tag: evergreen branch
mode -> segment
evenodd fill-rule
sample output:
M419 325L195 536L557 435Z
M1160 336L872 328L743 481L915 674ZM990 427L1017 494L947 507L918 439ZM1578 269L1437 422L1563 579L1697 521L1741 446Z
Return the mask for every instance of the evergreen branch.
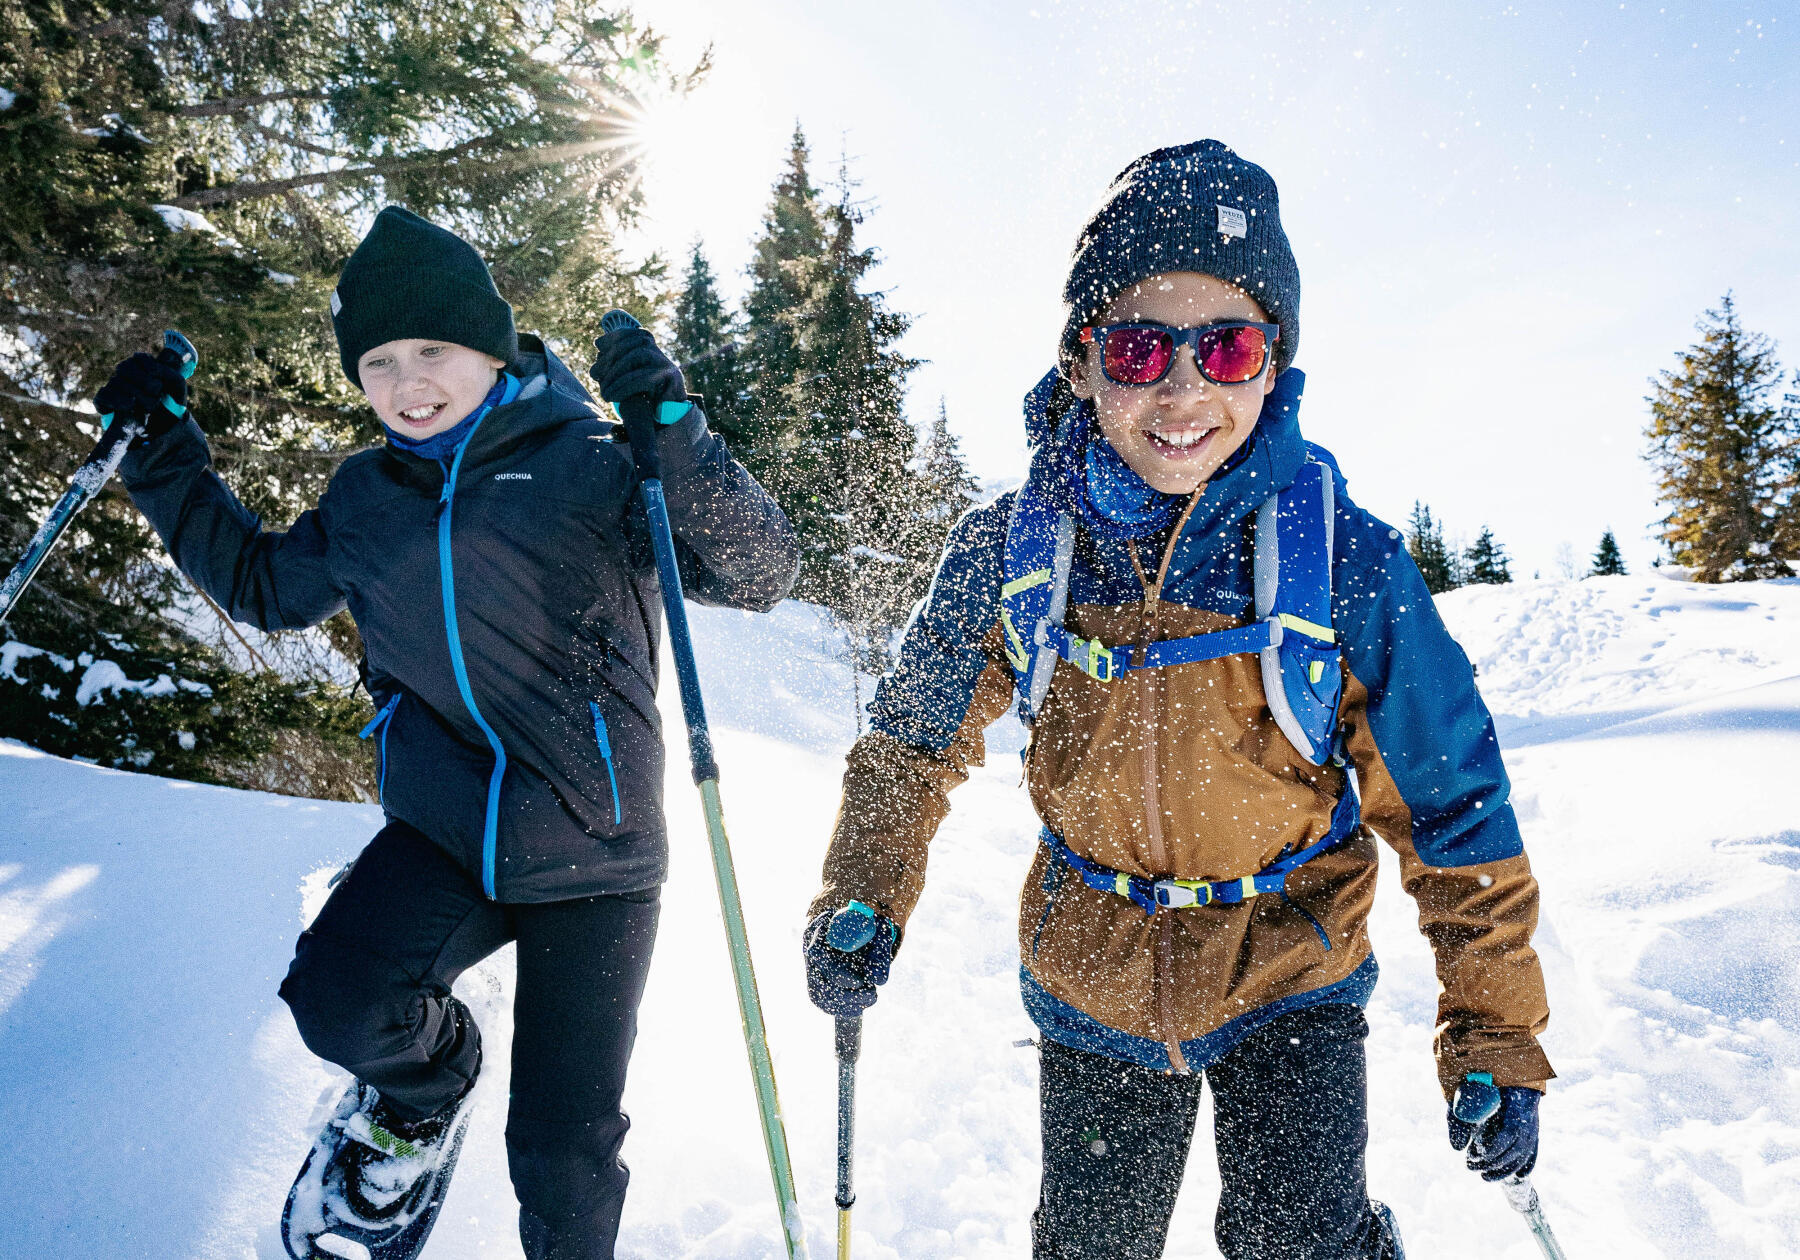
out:
M221 98L176 106L170 113L175 117L191 118L219 117L244 113L264 105L286 101L307 100L320 101L329 99L331 93L315 90L295 90L266 93L243 97Z
M282 145L329 158L338 159L347 159L348 155L299 138L253 121L250 128L255 132Z
M429 150L350 167L265 180L243 181L174 198L168 204L192 210L282 194L298 189L328 187L365 178L428 168L505 144L505 137L489 133L441 150ZM587 152L591 146L577 142L557 145L513 150L510 161L497 161L493 166L522 165L544 165Z

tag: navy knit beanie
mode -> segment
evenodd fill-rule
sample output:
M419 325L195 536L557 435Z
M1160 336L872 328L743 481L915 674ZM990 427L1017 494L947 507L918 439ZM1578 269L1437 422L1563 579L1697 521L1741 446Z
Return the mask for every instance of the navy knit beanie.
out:
M358 361L367 351L390 341L415 338L445 341L486 353L511 364L519 354L512 309L499 294L486 265L475 250L461 238L397 205L380 211L373 226L345 264L330 303L344 373L360 388Z
M1291 364L1297 349L1300 282L1297 264L1280 221L1276 184L1264 169L1239 157L1221 141L1209 139L1175 147L1157 149L1135 160L1115 177L1100 207L1077 238L1064 291L1067 317L1058 355L1065 373L1079 351L1079 330L1095 321L1118 293L1152 275L1180 270L1207 274L1237 285L1255 299L1280 330L1273 361L1277 373Z

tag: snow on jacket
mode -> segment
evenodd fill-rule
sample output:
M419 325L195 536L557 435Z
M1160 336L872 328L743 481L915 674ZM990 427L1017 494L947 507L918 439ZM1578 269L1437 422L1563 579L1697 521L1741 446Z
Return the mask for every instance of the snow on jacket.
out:
M1530 944L1539 906L1492 724L1466 657L1448 634L1399 533L1356 506L1336 474L1333 620L1344 650L1343 733L1362 790L1364 829L1289 876L1288 894L1147 915L1128 899L1088 887L1041 844L1023 886L1019 930L1025 1005L1048 1038L1154 1067L1204 1067L1269 1018L1302 1004L1367 1000L1376 972L1366 928L1378 871L1371 829L1397 851L1441 980L1437 1062L1446 1093L1470 1071L1490 1071L1499 1085L1538 1085L1554 1075L1536 1040L1549 1018L1540 966ZM1255 655L1129 672L1105 683L1060 660L1025 756L1029 793L1042 821L1078 855L1130 875L1216 881L1248 875L1324 836L1347 777L1341 768L1307 763L1272 720ZM928 596L906 631L897 666L878 686L869 733L852 748L815 914L859 899L904 925L924 888L928 844L948 809L947 793L983 760L983 732L1015 699L999 616L1005 540L1014 494L968 513L954 530ZM1142 580L1124 543L1078 533L1066 623L1071 633L1118 645L1184 637L1246 624L1251 619L1254 512L1267 496L1289 485L1308 455L1294 414L1265 411L1243 460L1208 483L1184 527L1138 543ZM1301 909L1317 919L1331 940L1328 949Z
M516 400L485 415L450 466L387 446L353 455L337 470L319 503L284 532L265 530L212 471L205 437L192 420L125 460L125 485L180 567L235 618L268 630L312 626L348 606L364 639L366 680L381 718L374 733L386 814L415 826L461 862L497 900L533 902L645 889L666 878L663 806L664 751L656 703L661 598L632 462L580 382L538 339L526 336L511 371L524 382ZM667 499L686 594L697 601L761 611L783 599L797 574L797 546L783 513L705 425L698 408L659 437Z

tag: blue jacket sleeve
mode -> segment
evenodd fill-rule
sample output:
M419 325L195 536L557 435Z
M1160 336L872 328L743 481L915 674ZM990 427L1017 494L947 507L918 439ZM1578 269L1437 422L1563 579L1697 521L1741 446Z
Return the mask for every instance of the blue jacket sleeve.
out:
M1334 614L1350 673L1367 689L1367 726L1410 815L1411 840L1421 859L1436 867L1465 866L1519 855L1523 844L1509 801L1510 787L1491 717L1478 692L1472 666L1445 626L1417 568L1397 532L1347 503L1338 520L1339 553Z
M1008 709L1014 692L997 617L1009 497L966 514L954 529L929 591L907 626L896 666L880 681L870 711L870 730L849 752L839 814L824 864L822 887L808 916L858 899L904 926L923 889L929 845L949 808L948 794L984 759L984 729Z
M799 548L792 527L776 502L707 427L704 414L697 405L686 416L659 434L664 490L685 594L697 602L766 612L788 595L799 573ZM642 513L634 504L630 520L639 523Z
M345 595L332 573L324 517L320 509L305 511L287 531L268 531L211 469L210 452L203 433L191 418L152 443L132 450L121 465L121 476L135 504L158 533L178 567L234 619L268 630L301 628L322 622L345 607Z
M1399 854L1403 884L1418 906L1420 928L1433 948L1440 989L1435 1051L1440 1085L1447 1098L1469 1072L1488 1072L1499 1085L1541 1087L1554 1073L1537 1040L1550 1018L1541 966L1530 942L1538 917L1539 891L1523 849L1493 721L1477 690L1473 668L1446 628L1399 534L1340 497L1333 611L1348 666L1344 719L1362 794L1364 819Z

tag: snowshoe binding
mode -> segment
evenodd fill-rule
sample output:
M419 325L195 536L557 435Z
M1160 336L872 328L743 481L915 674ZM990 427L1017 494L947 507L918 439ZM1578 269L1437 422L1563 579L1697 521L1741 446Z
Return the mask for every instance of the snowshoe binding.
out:
M372 1086L354 1080L311 1148L285 1204L282 1220L283 1243L292 1260L413 1260L423 1248L444 1199L471 1116L471 1090L438 1113L422 1121L405 1122L393 1115Z

